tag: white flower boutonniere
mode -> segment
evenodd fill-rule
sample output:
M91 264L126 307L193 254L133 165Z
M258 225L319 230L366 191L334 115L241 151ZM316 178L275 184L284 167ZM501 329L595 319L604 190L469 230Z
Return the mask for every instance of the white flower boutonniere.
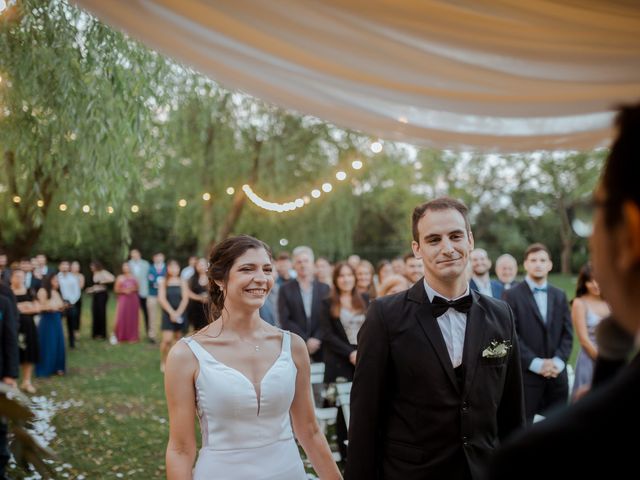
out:
M512 346L510 341L506 340L500 341L496 340L492 340L489 346L483 350L482 355L483 358L501 358L507 355Z

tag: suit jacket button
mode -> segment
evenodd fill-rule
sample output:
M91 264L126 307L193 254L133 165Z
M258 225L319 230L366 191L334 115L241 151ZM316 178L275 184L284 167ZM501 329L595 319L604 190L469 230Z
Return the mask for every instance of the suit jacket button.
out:
M468 438L467 436L463 436L462 439L464 447L465 446L469 445L468 444Z
M462 411L466 413L467 411L468 413L469 407L469 406L467 402L463 402L462 405Z

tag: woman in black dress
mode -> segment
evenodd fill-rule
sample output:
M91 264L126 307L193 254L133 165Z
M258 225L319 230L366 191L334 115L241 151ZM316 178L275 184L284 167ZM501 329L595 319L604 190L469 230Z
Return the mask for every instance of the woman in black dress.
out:
M106 270L99 261L93 261L90 265L92 276L93 285L86 292L93 294L92 305L92 338L97 339L106 339L107 331L107 320L106 315L108 296L108 291L107 286L115 281L115 276Z
M20 313L19 318L18 340L19 352L22 380L20 387L23 391L32 394L36 393L36 389L32 383L32 378L34 366L39 360L39 348L37 328L34 321L34 315L40 312L40 308L38 303L33 296L25 286L24 282L25 278L25 272L15 268L11 273L11 288L16 298L18 309Z
M195 266L195 274L188 280L189 294L189 301L187 309L187 317L194 330L199 330L208 324L208 313L207 315L209 297L208 292L207 261L205 258L200 258Z
M180 340L188 328L188 324L185 320L185 314L189 299L187 282L180 277L180 266L178 262L174 260L170 260L167 264L167 276L159 283L158 296L158 301L162 309L162 321L161 325L162 333L162 338L160 347L161 353L161 364L160 369L163 373L168 352L176 341Z

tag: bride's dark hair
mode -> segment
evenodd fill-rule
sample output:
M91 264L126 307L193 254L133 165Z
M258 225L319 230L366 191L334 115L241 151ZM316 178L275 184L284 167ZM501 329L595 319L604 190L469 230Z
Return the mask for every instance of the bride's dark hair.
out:
M208 289L210 301L210 308L208 318L208 323L210 323L220 316L224 307L225 293L215 281L226 284L231 269L237 258L241 256L247 251L251 249L264 249L267 253L270 259L272 259L272 255L270 247L265 243L260 240L248 235L240 235L227 238L214 246L209 256L207 273L208 281Z

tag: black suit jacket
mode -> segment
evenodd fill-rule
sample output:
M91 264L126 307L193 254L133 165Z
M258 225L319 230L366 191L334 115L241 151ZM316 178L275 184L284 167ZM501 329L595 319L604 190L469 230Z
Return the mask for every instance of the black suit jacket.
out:
M637 442L632 439L637 435L640 419L640 357L636 356L611 382L589 393L575 404L550 416L544 421L536 424L515 437L501 448L493 459L486 480L518 479L525 480L584 478L605 478L610 479L635 478L639 471Z
M321 339L322 337L320 327L321 301L329 295L330 291L330 287L323 283L314 280L312 284L312 302L311 317L307 320L299 284L297 280L291 280L281 285L278 294L278 304L279 318L282 328L295 333L302 337L306 341L311 337Z
M517 340L513 316L507 304L472 291L473 304L467 318L463 355L464 382L460 389L438 322L433 315L424 284L421 279L407 291L377 299L369 307L366 320L358 335L358 356L352 388L347 473L348 480L374 479L423 480L441 479L478 478L493 451L502 440L525 424L521 373ZM492 340L512 342L506 357L485 359L482 354Z
M342 377L349 381L352 381L355 368L350 361L349 358L352 352L357 350L357 346L350 343L340 319L331 314L331 298L324 298L321 303L322 308L321 313L321 326L323 346L323 359L325 366L324 383L335 382L337 377ZM366 305L369 300L368 295L362 295Z
M504 299L510 306L514 314L518 336L520 343L520 351L523 374L523 381L525 385L525 396L527 385L539 385L549 380L528 370L533 358L552 358L556 356L567 363L572 350L573 336L571 317L566 296L563 291L548 284L547 293L547 322L543 321L532 292L526 280L505 292ZM566 368L554 381L567 383Z
M15 297L9 288L3 285L0 289L0 378L7 377L18 378L19 354L17 336L18 314L17 305L15 301Z

